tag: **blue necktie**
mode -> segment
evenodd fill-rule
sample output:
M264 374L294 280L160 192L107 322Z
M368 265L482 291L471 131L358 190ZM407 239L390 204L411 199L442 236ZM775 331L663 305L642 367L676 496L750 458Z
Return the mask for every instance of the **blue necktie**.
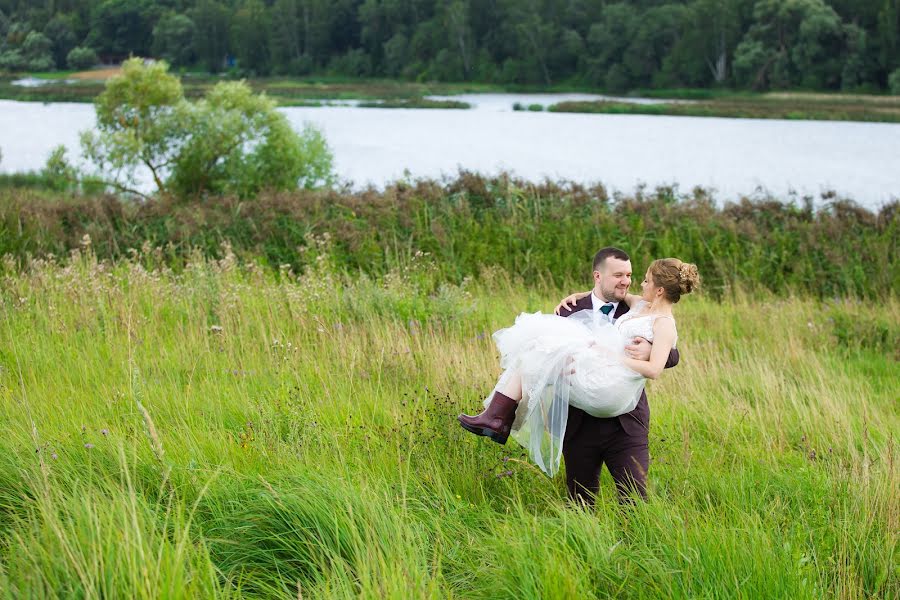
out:
M611 311L612 311L613 307L612 303L608 303L603 305L600 309L600 310L603 314L608 316Z

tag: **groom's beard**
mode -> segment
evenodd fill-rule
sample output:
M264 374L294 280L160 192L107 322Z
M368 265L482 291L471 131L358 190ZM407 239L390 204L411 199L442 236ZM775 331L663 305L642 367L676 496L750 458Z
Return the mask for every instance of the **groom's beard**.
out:
M600 297L606 302L619 302L623 301L628 291L627 287L620 289L614 287L609 289L605 289L601 288L601 292Z

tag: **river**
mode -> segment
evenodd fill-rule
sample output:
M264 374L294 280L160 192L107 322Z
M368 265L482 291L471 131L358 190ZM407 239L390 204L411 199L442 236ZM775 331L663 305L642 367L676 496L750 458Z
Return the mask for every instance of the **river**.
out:
M474 105L472 109L387 109L334 106L281 109L296 128L310 121L323 131L335 155L335 165L339 176L359 186L370 184L377 186L404 176L452 177L460 168L490 174L506 170L531 181L546 178L602 183L614 191L631 192L639 185L678 185L684 192L696 186L712 188L720 201L771 195L781 199L811 195L818 201L821 194L831 190L873 209L900 197L900 124L587 114L512 111L513 102L550 104L566 96L489 94L461 97ZM94 127L94 108L89 104L0 101L0 172L40 169L52 148L62 143L77 154L79 131Z

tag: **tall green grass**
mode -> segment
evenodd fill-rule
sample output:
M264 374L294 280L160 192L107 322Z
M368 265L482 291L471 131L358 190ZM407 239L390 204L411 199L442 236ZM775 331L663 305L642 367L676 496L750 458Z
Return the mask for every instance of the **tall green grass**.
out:
M108 196L75 196L31 190L0 190L0 255L11 254L21 263L29 256L67 256L88 234L98 257L119 260L143 248L160 248L153 261L180 270L194 250L219 259L225 240L241 258L261 261L273 270L287 264L299 273L325 254L343 271L379 277L409 261L418 251L434 258L436 280L460 283L467 277L479 277L483 268L497 268L566 289L584 281L593 255L603 245L620 245L630 253L638 273L654 258L676 256L699 265L708 292L720 298L740 289L809 294L816 297L855 296L876 300L900 292L900 212L896 201L872 212L838 196L782 202L771 198L744 199L720 204L707 190L680 191L676 188L638 189L633 195L610 197L605 187L562 182L529 183L505 176L490 178L463 172L456 179L440 182L425 180L399 181L383 190L303 192L261 195L249 201L211 196L181 203L166 199L135 203Z
M323 252L302 272L241 263L227 246L216 260L195 252L176 270L150 250L113 263L100 260L88 244L67 259L6 261L0 281L0 421L0 588L7 597L562 598L888 598L900 595L897 546L900 516L896 434L900 425L897 356L900 305L893 295L876 302L815 300L774 294L686 297L677 308L682 363L652 385L650 499L633 507L620 507L606 473L595 512L568 504L562 478L549 480L527 461L514 442L502 447L466 433L455 422L456 413L477 410L499 369L489 334L523 311L549 311L564 290L494 269L456 283L442 280L440 260L422 255L401 261L382 275L344 274L337 253ZM869 337L872 322L883 325L884 335Z

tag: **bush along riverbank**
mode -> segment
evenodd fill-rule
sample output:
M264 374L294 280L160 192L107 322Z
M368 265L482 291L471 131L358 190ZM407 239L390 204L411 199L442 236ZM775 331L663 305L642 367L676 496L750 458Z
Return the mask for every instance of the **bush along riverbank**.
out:
M143 247L159 248L159 260L178 270L193 252L217 258L225 241L238 257L251 256L274 270L285 264L299 271L324 255L342 271L382 274L420 252L433 256L439 280L456 283L494 267L526 280L581 287L590 281L590 258L601 245L618 245L630 251L638 274L654 258L674 255L699 265L709 294L724 295L738 288L763 289L782 294L802 293L818 297L851 296L878 298L900 290L900 265L897 261L900 220L897 201L872 212L842 198L825 198L819 207L767 199L718 203L702 189L682 193L672 188L640 189L631 195L611 197L602 186L588 187L567 182L533 184L505 176L489 178L462 171L454 180L399 181L381 190L264 192L250 199L211 196L185 201L160 198L137 202L109 195L80 196L44 190L0 188L0 252L21 263L27 256L65 256L88 236L99 259L118 260Z

